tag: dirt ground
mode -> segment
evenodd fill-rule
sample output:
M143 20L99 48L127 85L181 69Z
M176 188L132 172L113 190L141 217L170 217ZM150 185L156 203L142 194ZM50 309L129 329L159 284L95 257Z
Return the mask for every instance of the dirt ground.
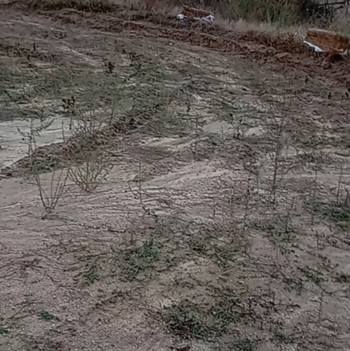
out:
M0 158L2 165L0 180L0 349L21 351L204 350L268 351L273 350L346 350L350 348L350 240L349 103L346 82L350 78L347 63L329 63L305 50L301 42L292 36L236 32L211 24L180 22L170 16L119 7L119 12L103 13L66 9L30 9L17 5L0 5L0 102ZM107 144L112 169L96 190L86 194L70 180L53 213L45 217L35 178L29 176L30 159L26 156L26 140L17 130L28 130L30 122L45 118L53 119L54 125L43 133L39 151L44 172L40 174L41 185L49 194L53 183L50 163L66 159L67 143L62 141L60 125L70 123L62 108L62 99L76 96L77 111L109 118L111 123L93 137L93 151Z

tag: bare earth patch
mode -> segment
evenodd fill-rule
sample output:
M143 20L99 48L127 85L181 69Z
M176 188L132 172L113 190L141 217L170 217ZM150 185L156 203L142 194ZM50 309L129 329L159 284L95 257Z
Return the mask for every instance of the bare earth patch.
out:
M349 106L345 91L348 69L344 63L337 63L326 69L293 40L230 32L213 25L185 24L166 16L121 10L119 15L66 9L57 10L39 9L25 11L19 7L3 6L0 11L0 100L3 107L0 117L1 205L0 222L0 350L106 350L263 350L346 350L350 345L350 285ZM84 192L69 177L55 209L46 213L38 194L38 185L52 196L53 173L71 166L71 157L77 157L76 173L90 154L98 155L94 165L108 161L109 172L92 191ZM54 121L37 135L38 149L28 156L27 143L32 120L35 126ZM89 137L74 134L72 125L78 121ZM92 122L98 123L101 128L92 130Z

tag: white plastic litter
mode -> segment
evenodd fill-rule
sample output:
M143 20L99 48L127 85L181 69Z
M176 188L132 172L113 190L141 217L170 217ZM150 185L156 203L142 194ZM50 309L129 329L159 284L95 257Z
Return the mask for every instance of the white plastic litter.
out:
M324 50L316 45L304 40L304 43L315 50L317 52L324 52Z
M207 15L209 16L201 17L193 17L193 18L193 19L203 21L211 22L215 20L215 17L212 15ZM184 16L183 14L178 14L177 17L177 19L182 20L188 18L192 18L192 17Z
M312 43L305 40L304 39L304 43L315 50L315 52L325 52L325 50L318 46ZM350 52L349 50L339 50L339 54L344 55L348 55Z

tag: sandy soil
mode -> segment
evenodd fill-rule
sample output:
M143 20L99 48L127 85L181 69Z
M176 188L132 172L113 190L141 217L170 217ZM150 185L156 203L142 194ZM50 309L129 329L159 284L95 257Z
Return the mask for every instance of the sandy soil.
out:
M345 86L349 73L345 63L327 64L309 54L299 41L286 36L270 38L263 34L234 32L212 25L181 23L168 16L121 9L118 13L93 13L70 9L26 9L18 5L0 7L0 68L3 80L0 84L0 98L5 106L1 116L0 160L2 164L0 228L0 350L40 350L131 350L347 350L350 346L350 256L349 252L350 204L346 196L349 185L349 106ZM109 116L116 98L121 111L113 117L113 126L105 129L93 149L99 149L103 137L111 155L112 171L94 192L86 194L70 181L54 212L45 217L34 178L28 175L28 158L23 158L25 141L16 130L28 127L32 117L37 121L41 113L54 119L55 125L41 133L40 146L59 141L59 123L70 120L62 111L62 98L77 95L79 111L94 110L98 116ZM42 158L65 159L64 144L53 144L40 148ZM40 174L43 188L50 192L53 173ZM129 77L123 88L129 96L116 97L121 78ZM132 96L133 111L121 108ZM115 65L112 74L106 71L108 61Z

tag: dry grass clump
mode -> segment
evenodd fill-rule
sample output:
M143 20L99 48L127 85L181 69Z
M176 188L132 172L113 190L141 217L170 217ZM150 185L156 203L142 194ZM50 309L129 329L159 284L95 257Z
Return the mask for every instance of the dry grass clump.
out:
M245 19L249 21L262 21L270 23L282 23L286 25L294 25L304 20L305 16L304 6L301 1L277 0L262 0L264 1L256 0L226 0L223 4L226 8L227 16L235 20L241 19Z
M293 25L301 23L307 19L307 7L313 2L310 0L301 1L303 0L221 0L217 1L209 0L202 1L194 0L186 1L186 4L197 7L205 7L213 10L225 19L236 21L242 19L249 21L259 22L261 21L271 23L280 23L286 25ZM182 5L182 1L170 0L175 5Z
M38 0L30 0L27 4L33 8L37 9L52 10L58 10L66 8L73 8L77 10L84 11L101 12L105 13L115 11L117 7L116 3L110 0L44 0L46 1Z
M177 0L157 1L157 3L157 7L179 6L183 6L184 4L201 8L207 8L212 10L223 19L237 21L241 19L256 22L277 23L286 26L291 26L302 23L311 21L314 16L318 16L316 5L313 0L221 0L217 1L209 0L202 1L194 0L190 0L185 2ZM59 10L65 8L73 8L80 11L107 12L117 11L120 5L130 7L135 5L139 6L144 1L122 0L35 0L31 0L26 4L35 9L54 10ZM327 17L327 13L322 13L320 17Z

